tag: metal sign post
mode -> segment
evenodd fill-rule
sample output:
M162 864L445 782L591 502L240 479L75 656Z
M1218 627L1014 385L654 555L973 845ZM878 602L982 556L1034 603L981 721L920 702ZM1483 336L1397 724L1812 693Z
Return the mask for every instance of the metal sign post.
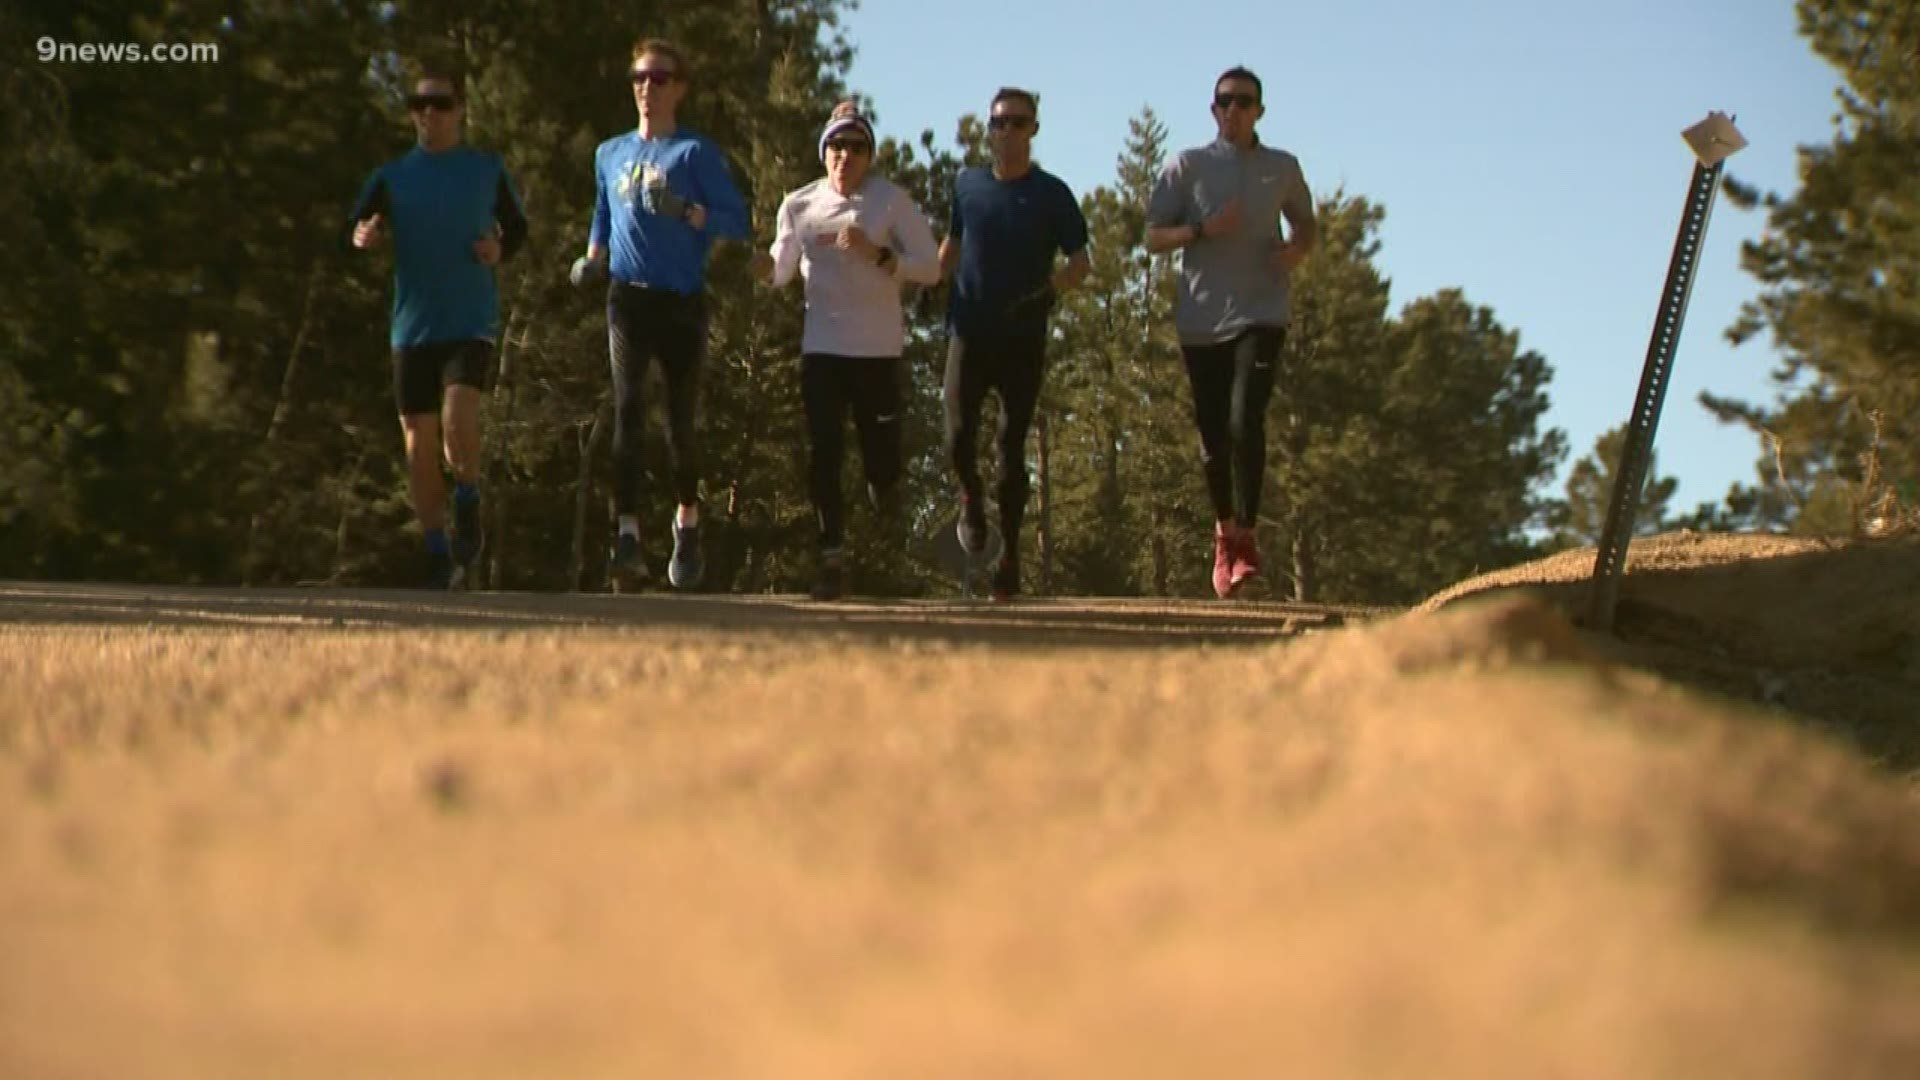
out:
M1672 368L1703 242L1725 160L1748 144L1727 114L1714 112L1682 134L1697 158L1643 370L1596 555L1586 626L1599 631L1612 631L1619 587L1662 406Z

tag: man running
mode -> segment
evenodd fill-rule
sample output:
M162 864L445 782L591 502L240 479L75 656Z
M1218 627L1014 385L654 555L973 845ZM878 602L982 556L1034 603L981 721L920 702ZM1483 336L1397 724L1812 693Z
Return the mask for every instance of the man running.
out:
M1213 586L1219 598L1226 599L1262 568L1254 532L1263 487L1266 452L1264 422L1289 319L1289 277L1317 243L1313 202L1298 160L1290 153L1260 144L1253 127L1264 114L1261 80L1245 67L1234 67L1216 79L1212 109L1219 136L1210 144L1181 152L1158 177L1147 210L1147 249L1154 254L1181 249L1182 272L1174 320L1190 382L1207 487L1216 520ZM1283 216L1291 236L1283 240L1278 223Z
M950 230L939 251L942 272L955 275L948 316L950 339L944 387L947 450L960 485L961 508L957 529L961 548L974 557L988 550L988 532L977 460L979 412L989 389L1000 395L999 459L999 511L1003 551L991 583L994 599L1008 600L1020 593L1019 530L1029 492L1025 445L1040 393L1049 318L1056 294L1080 283L1090 269L1087 225L1068 185L1032 162L1031 143L1038 130L1037 96L1026 89L1002 88L992 100L988 124L992 167L963 169L955 181ZM1066 265L1055 267L1056 252L1067 255Z
M409 494L427 541L429 588L452 588L483 547L478 480L482 441L478 411L492 368L493 339L500 329L495 267L521 247L528 228L522 205L499 155L462 144L465 81L458 72L428 66L414 83L406 104L417 135L417 147L373 172L350 214L350 244L358 250L380 247L391 231L394 244L394 294L390 330L395 392L408 460ZM446 489L440 463L441 448L454 475L454 527L450 538L446 525Z
M806 313L802 342L801 391L809 431L810 493L819 523L819 564L812 597L832 601L846 594L847 578L841 474L846 413L851 410L859 439L870 504L882 516L896 514L902 452L904 322L901 303L901 282L934 284L941 274L930 224L906 191L870 171L875 147L872 124L849 102L835 109L818 142L826 176L788 194L782 202L771 250L756 257L754 270L777 288L790 283L797 272L804 278Z
M641 388L648 361L658 358L666 386L668 459L676 502L669 580L676 589L696 588L704 574L700 537L697 425L700 370L705 357L707 322L704 280L707 255L713 238L748 239L749 215L721 151L708 139L677 124L677 110L688 91L691 72L684 54L670 42L649 38L634 45L629 68L638 120L636 130L607 140L595 151L596 205L586 255L575 263L572 275L576 285L608 277L607 312L611 374L615 401L614 432L615 503L619 527L612 558L615 587L635 587L648 577L639 539Z

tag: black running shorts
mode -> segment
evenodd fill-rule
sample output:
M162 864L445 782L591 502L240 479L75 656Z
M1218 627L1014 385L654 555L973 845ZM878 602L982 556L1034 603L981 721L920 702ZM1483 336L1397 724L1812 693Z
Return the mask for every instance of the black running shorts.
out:
M486 339L432 343L395 349L393 353L395 399L400 415L440 414L443 386L464 385L484 391L489 388L493 362L493 343Z

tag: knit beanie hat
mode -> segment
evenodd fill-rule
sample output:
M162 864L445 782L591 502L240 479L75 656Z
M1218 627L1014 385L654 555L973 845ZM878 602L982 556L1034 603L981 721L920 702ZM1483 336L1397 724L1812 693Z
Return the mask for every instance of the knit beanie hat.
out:
M824 161L828 142L838 135L851 131L862 135L871 148L876 142L871 124L852 102L844 102L836 107L819 138L818 151L820 158Z

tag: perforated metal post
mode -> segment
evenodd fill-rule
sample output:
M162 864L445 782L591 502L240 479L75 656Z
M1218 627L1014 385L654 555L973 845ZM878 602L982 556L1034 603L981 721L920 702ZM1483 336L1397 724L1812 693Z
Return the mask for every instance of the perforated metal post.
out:
M1592 629L1612 631L1619 589L1662 406L1672 370L1697 267L1698 259L1726 158L1747 144L1727 116L1712 112L1707 120L1683 133L1699 159L1693 173L1624 444L1595 561L1586 624Z

